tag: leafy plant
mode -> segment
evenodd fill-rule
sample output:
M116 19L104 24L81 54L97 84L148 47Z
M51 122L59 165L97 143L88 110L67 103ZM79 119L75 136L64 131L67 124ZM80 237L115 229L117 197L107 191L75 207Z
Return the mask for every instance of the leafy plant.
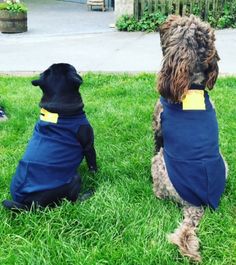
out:
M166 20L166 16L160 13L161 12L150 13L150 14L146 11L142 17L138 20L133 16L126 15L122 16L117 20L116 25L117 29L121 31L145 31L149 32L158 31L159 26Z
M230 6L226 5L224 8L224 12L220 18L218 19L217 23L217 27L222 29L223 28L234 27L236 22L235 12L236 10L236 4L232 6ZM234 12L231 12L232 11Z
M234 0L230 5L226 2L224 3L224 7L222 10L214 11L212 10L214 9L212 5L211 4L211 8L208 12L207 21L212 27L221 29L226 28L235 27L236 22L236 18L235 14L236 10L236 1ZM202 2L202 7L201 9L199 4L194 4L193 6L192 13L197 16L198 16L202 19L204 19L205 13L205 2L206 1Z
M0 3L0 10L5 10L16 13L23 12L27 12L27 10L26 6L22 3L21 4L20 0L5 0L5 2L4 3Z
M213 3L214 2L210 0L208 8L206 5L206 1L201 0L197 3L193 1L192 8L189 0L184 7L182 4L179 11L181 15L182 11L186 15L194 14L204 20L205 19L212 27L217 28L224 29L222 28L236 27L236 0L228 1L223 2L220 7ZM116 24L118 30L125 31L144 31L148 32L157 31L159 27L165 20L169 14L175 14L177 8L176 4L165 6L165 8L158 7L158 11L150 13L149 11L151 2L149 0L144 13L140 18L137 14L137 17L131 16L126 15L119 18ZM161 12L161 10L165 10L165 13ZM152 5L153 3L156 1L152 1Z
M136 17L128 15L124 15L122 16L117 20L116 25L117 29L121 31L137 31L138 29L138 21L134 18Z
M210 13L209 11L208 18L208 22L212 27L216 28L217 27L217 23L219 18L216 18L211 11Z
M167 17L161 13L159 12L152 13L148 14L146 11L144 14L138 22L138 29L142 31L146 31L150 32L157 31L160 25L165 21Z

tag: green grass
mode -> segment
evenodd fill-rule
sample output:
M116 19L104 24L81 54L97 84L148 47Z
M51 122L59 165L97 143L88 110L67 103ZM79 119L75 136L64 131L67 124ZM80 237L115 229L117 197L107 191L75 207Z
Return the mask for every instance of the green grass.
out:
M87 115L95 130L96 146L98 157L99 173L94 176L90 176L84 163L80 168L80 172L83 177L85 189L96 186L96 195L86 202L73 205L65 201L62 206L52 210L38 211L34 213L23 213L16 215L7 211L0 207L0 264L61 265L67 264L96 265L104 264L133 265L155 265L190 264L187 258L181 257L175 246L169 244L166 239L166 234L173 231L182 217L180 209L172 202L158 200L153 196L150 171L150 163L153 151L153 142L151 124L153 110L157 95L155 91L155 75L143 74L135 76L123 75L105 75L85 74L84 79L84 84L81 88ZM216 105L220 131L221 149L229 164L230 172L226 189L219 210L215 212L207 211L199 227L199 236L201 240L201 249L203 257L203 264L216 265L231 265L236 264L236 159L236 78L219 78L215 90L210 93ZM0 123L0 200L10 198L9 191L10 180L30 138L35 123L39 114L38 103L41 96L40 89L33 87L30 82L32 78L8 77L0 77L0 89L1 93L0 104L5 107L10 118L8 122Z

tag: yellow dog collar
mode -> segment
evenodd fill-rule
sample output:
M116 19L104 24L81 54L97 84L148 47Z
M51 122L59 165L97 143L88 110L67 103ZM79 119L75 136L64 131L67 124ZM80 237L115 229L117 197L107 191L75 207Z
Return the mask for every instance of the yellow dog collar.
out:
M48 111L45 109L41 108L40 113L40 120L53 123L57 123L58 121L58 117L59 117L58 113L52 113Z
M183 110L206 110L205 99L204 94L204 90L195 90L197 89L192 90L190 89L185 97L182 101L182 106Z

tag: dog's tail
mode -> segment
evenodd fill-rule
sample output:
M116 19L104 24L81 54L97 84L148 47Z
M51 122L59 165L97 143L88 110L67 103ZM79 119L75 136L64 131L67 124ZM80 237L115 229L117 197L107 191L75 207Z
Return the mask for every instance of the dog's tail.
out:
M191 259L195 261L200 262L201 261L201 257L199 251L199 240L196 234L196 230L199 223L204 213L204 209L201 207L188 206L184 207L184 218L182 222L178 228L172 234L168 235L168 240L172 243L177 245L182 255L187 256Z

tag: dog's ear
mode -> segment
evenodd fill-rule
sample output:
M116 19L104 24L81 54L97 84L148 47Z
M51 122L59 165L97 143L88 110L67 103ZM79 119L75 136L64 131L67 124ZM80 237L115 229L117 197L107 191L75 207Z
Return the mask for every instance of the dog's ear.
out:
M219 70L218 66L218 62L220 59L219 55L218 54L216 50L214 57L208 62L207 79L206 83L206 87L211 90L214 86L218 76Z
M77 73L76 72L72 74L71 73L70 79L75 85L79 87L83 82L83 80L81 76Z
M170 15L160 29L160 34L162 51L164 56L162 68L159 74L158 89L159 93L165 98L173 102L181 102L189 87L191 82L190 79L190 66L194 60L195 57L194 52L194 46L196 46L193 42L193 37L195 33L196 28L192 26L190 27L184 26L180 23L182 18L180 16Z
M159 74L158 86L158 90L161 95L165 98L173 102L181 102L183 98L186 94L189 88L191 83L190 76L191 68L190 70L191 65L194 61L195 56L194 51L183 46L179 50L173 49L169 49L164 58L163 65L161 70Z
M49 69L47 69L47 70L40 74L40 75L39 79L33 80L31 82L33 86L38 86L42 87L44 83L45 75L48 75L49 71Z
M36 79L38 80L32 80L31 82L33 86L41 86L42 84L42 80L40 79Z

